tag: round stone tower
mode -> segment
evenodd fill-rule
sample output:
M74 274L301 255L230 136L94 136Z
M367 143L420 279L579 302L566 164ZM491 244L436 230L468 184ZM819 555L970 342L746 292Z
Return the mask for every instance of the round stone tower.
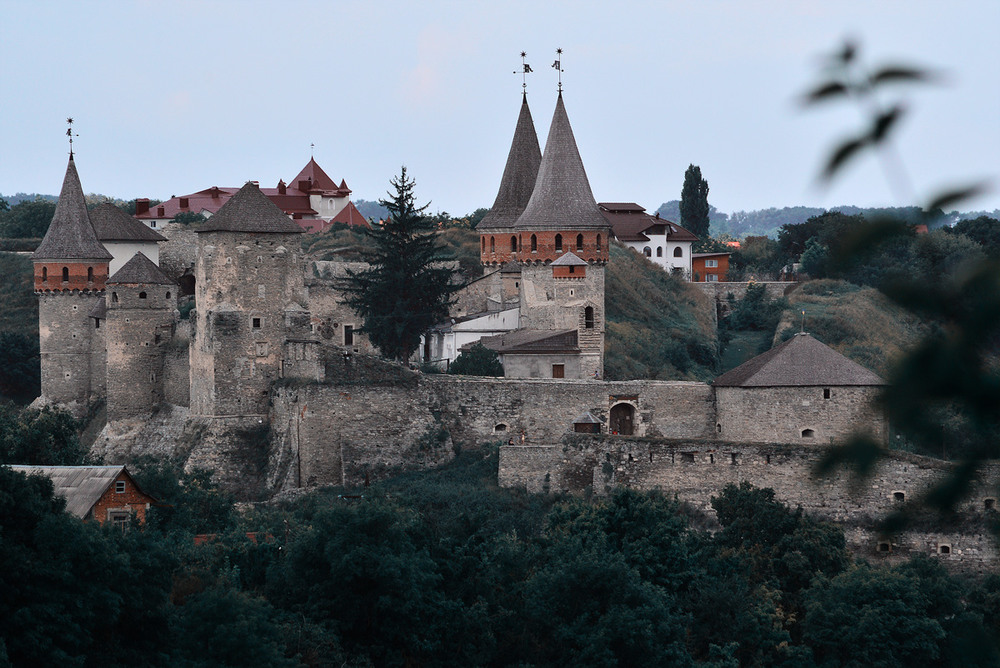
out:
M107 385L107 416L109 422L147 415L163 401L163 363L165 346L172 340L176 319L177 286L144 254L138 252L107 281L106 307Z
M32 257L34 265L34 288L39 300L39 332L42 402L61 404L78 416L83 414L94 390L101 383L92 384L92 378L104 375L105 369L92 369L92 344L94 321L90 315L97 301L103 298L111 255L98 240L88 215L83 191L73 157L71 153L55 214L46 234Z

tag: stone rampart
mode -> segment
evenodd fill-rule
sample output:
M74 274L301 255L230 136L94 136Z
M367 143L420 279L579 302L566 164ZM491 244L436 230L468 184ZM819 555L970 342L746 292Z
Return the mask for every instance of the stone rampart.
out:
M699 282L691 284L717 301L726 301L731 293L737 299L741 299L745 294L749 285L754 284L765 286L767 296L772 299L781 297L789 293L799 283L786 281L747 281L743 282Z

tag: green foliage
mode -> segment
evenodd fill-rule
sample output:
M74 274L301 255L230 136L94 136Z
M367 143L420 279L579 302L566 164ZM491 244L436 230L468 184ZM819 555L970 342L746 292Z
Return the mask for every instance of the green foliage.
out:
M452 257L458 261L461 274L466 281L471 281L483 276L478 233L468 227L448 227L437 232L437 239L443 248L445 254Z
M743 280L776 280L786 263L780 252L780 248L777 242L764 236L747 236L741 243L740 248L733 250L730 260L729 271L727 275L730 281Z
M190 211L178 213L172 220L172 222L187 225L202 223L208 219L203 214Z
M505 374L496 352L477 342L468 351L460 353L456 360L449 367L448 372L452 374L467 375L500 377Z
M212 479L212 472L204 469L197 469L187 472L182 471L170 462L144 457L130 463L130 470L140 488L158 500L160 504L150 509L148 523L162 532L187 532L193 534L222 533L232 528L235 522L232 495L220 489Z
M617 244L611 244L611 258L606 271L606 311L605 378L615 380L644 378L706 380L713 378L718 366L717 334L714 321L710 317L712 307L707 297L681 278L671 276L642 256Z
M682 189L679 209L680 217L680 225L700 238L704 239L709 236L709 212L708 195L709 189L707 181L702 178L700 167L691 164L686 170Z
M364 231L374 244L374 249L365 255L370 268L358 272L348 271L349 279L344 285L345 303L364 319L363 331L386 358L406 361L418 347L420 336L434 324L447 316L452 294L459 288L452 283L450 270L439 264L444 258L432 233L433 227L423 215L424 207L416 207L413 180L408 178L404 166L400 176L391 182L395 192L390 194L391 199L380 201L390 212L390 218L380 227Z
M724 323L727 328L734 330L741 330L774 331L784 310L788 308L788 301L783 298L772 299L768 296L766 286L761 283L750 283L747 287L745 294L735 305L731 313Z
M40 394L39 343L37 337L28 337L20 333L0 330L0 396L24 403L29 402Z
M32 201L25 201L15 205L8 210L0 212L0 236L18 238L40 238L44 236L53 217L56 209L56 202L49 200L39 199Z
M77 434L78 425L75 419L67 412L46 407L41 409L21 408L9 403L0 405L0 463L43 465L78 465L83 463L86 452L80 443Z
M945 230L952 234L965 236L979 244L987 255L993 259L1000 259L1000 220L985 216L981 216L972 219L961 220L952 227Z

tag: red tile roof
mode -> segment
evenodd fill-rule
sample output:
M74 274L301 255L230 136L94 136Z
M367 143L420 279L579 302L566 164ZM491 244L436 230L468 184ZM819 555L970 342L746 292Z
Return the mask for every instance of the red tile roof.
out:
M348 203L329 223L342 223L353 226L361 226L369 228L371 227L369 222L359 211L352 202Z

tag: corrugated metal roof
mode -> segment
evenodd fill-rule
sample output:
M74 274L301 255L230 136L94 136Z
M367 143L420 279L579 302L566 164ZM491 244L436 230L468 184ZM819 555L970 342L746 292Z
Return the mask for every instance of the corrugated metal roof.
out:
M55 494L66 500L66 511L82 519L87 517L93 507L110 486L125 469L124 465L108 466L39 466L11 465L11 469L29 475L38 475L48 477L53 483Z
M512 142L496 199L489 212L477 226L479 232L496 232L512 229L528 203L534 189L542 156L526 96L524 95Z
M712 385L719 387L859 386L885 386L885 381L871 371L842 355L806 333L800 333L783 343L716 378Z

